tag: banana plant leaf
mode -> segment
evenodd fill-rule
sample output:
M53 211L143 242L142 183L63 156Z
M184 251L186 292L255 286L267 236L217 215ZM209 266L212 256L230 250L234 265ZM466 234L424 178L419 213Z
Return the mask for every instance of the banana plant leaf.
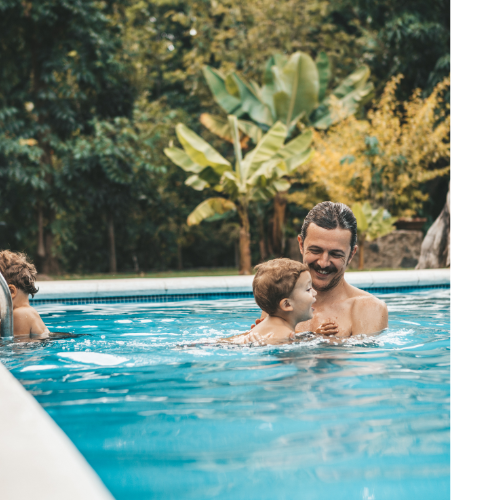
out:
M312 130L308 129L297 137L288 143L277 152L277 156L284 159L302 152L309 147L312 141Z
M233 113L241 104L241 100L230 93L226 86L225 78L215 69L208 66L203 66L203 73L216 102L222 107L226 113Z
M319 80L318 69L311 57L304 53L300 52L296 52L291 56L286 64L281 68L274 65L272 69L277 92L274 96L274 103L276 118L285 123L288 128L293 120L302 112L307 116L318 106Z
M264 70L262 88L254 81L249 82L234 72L225 77L211 67L205 71L207 81L217 101L225 111L238 117L249 116L255 126L265 131L277 121L281 121L287 125L287 139L295 134L297 123L301 121L319 129L325 129L359 110L363 105L373 97L373 84L369 82L370 72L368 66L362 65L341 82L331 93L326 92L331 78L331 66L326 53L320 51L315 62L306 54L297 51L290 58L277 54L268 59ZM257 143L260 139L255 128L251 133L244 132ZM229 105L223 98L228 97L239 100L239 106L232 100ZM330 101L334 96L338 100L340 105L332 107Z
M225 140L232 143L232 138L227 118L220 117L207 113L203 113L200 117L200 122L209 130L216 135ZM238 127L241 132L250 137L256 145L263 136L262 129L250 121L238 119Z
M358 233L366 238L366 241L370 242L377 238L384 236L390 233L395 229L393 225L397 218L398 217L392 217L382 208L374 210L368 201L362 204L358 202L352 205L352 209L357 221Z
M321 51L318 55L316 60L316 64L318 72L319 78L319 84L318 101L322 102L325 96L326 92L331 76L331 70L329 58L325 52Z
M231 168L231 164L223 157L210 145L194 132L183 124L181 123L176 126L176 134L185 151L192 161L204 167L210 166L216 170L222 175L223 172Z
M371 99L373 95L374 87L372 83L368 82L364 86L354 90L340 99L333 94L329 96L330 101L328 106L323 105L315 111L311 118L312 126L323 131L334 124L338 123L347 117L356 113L358 109Z
M257 165L268 160L276 154L284 144L287 130L283 123L278 121L273 126L262 138L253 150L246 155L242 163L242 174L245 178L253 169L251 168L252 164Z
M342 81L340 85L335 88L332 92L337 98L341 99L348 94L354 90L363 87L367 82L369 78L370 74L370 70L367 65L362 65L344 79Z
M200 121L206 128L219 137L229 142L232 142L232 138L231 136L230 129L227 118L223 118L207 113L203 113L200 117Z
M205 167L194 162L191 159L184 151L180 149L175 147L165 148L163 153L177 165L187 172L200 173Z
M240 110L241 114L247 113L255 122L264 124L270 126L273 124L273 118L270 108L260 99L260 91L252 86L244 79L235 73L232 73L231 76L238 88L241 101L241 106Z
M185 184L189 186L198 191L202 191L206 188L209 187L209 183L199 177L198 175L194 174L186 179Z
M227 199L219 197L214 198L209 198L198 205L191 213L188 217L187 222L188 226L197 225L203 221L216 215L221 215L231 211L236 211L236 205L231 201Z

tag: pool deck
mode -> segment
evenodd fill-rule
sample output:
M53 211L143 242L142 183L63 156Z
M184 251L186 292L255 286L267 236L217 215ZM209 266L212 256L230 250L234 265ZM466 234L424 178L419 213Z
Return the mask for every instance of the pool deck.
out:
M78 500L82 499L109 500L114 499L100 479L71 441L38 403L11 374L6 367L0 364L0 473L2 500L16 500L30 498L40 500ZM197 294L226 294L252 291L253 276L229 276L223 277L167 278L64 281L39 282L40 291L36 296L36 300L60 302L70 299L96 299L110 297L187 296ZM366 290L386 290L407 288L450 286L450 269L437 269L432 270L385 271L375 272L356 272L346 273L346 279L350 284Z

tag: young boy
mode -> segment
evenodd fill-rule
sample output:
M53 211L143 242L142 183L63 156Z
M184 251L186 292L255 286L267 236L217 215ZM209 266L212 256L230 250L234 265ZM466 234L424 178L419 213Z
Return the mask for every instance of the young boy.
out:
M311 276L306 265L289 259L278 258L256 266L257 271L253 283L253 290L255 299L260 308L269 315L249 332L237 336L224 339L229 342L239 344L254 342L262 345L267 344L273 345L288 342L295 338L295 328L298 323L309 320L313 317L313 305L315 301L316 292L312 287Z
M29 305L29 293L33 296L39 291L35 286L35 281L37 272L35 266L28 261L26 255L6 250L0 252L0 272L4 277L9 287L11 293L13 306L14 337L29 337L39 339L48 338L50 332L35 309Z

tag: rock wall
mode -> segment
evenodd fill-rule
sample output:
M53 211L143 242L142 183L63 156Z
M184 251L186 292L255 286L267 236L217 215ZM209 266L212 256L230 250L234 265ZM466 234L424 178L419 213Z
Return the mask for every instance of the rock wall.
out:
M397 230L387 235L365 244L365 269L376 268L415 268L418 262L424 234L420 231L408 230ZM296 238L288 238L288 257L294 260L302 261L298 243ZM355 256L348 269L358 269L358 255Z
M418 262L423 238L423 234L421 231L407 230L396 230L389 234L373 241L365 243L364 264L365 269L374 268L415 268ZM348 268L358 269L359 255L357 254Z

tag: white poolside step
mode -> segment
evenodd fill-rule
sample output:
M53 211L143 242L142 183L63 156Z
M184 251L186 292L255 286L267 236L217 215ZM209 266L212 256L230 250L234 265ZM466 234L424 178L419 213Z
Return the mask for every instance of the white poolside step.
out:
M74 445L48 414L1 363L0 364L0 465L1 491L0 496L2 500L113 500L113 496L106 488L98 476Z

